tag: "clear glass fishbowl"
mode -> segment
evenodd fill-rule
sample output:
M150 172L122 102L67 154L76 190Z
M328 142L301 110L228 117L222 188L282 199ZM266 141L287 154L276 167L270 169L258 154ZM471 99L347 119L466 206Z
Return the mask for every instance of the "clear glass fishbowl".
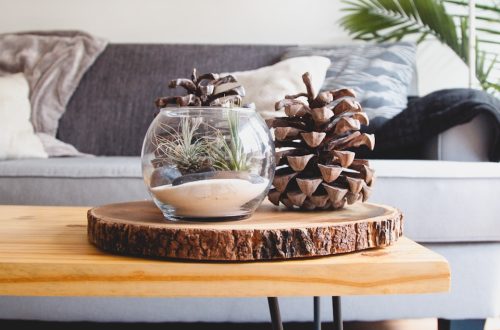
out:
M167 220L220 221L244 219L252 215L255 210L266 196L273 180L275 168L274 146L270 132L262 118L253 109L243 108L207 107L168 107L162 109L151 124L146 134L142 150L142 168L144 180L155 203Z

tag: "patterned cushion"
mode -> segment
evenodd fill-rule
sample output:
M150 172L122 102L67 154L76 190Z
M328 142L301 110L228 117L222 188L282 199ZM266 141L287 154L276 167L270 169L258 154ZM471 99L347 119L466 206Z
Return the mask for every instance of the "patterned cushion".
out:
M370 118L373 124L380 124L393 117L406 108L408 92L414 74L416 46L411 43L399 42L397 43L375 44L361 44L342 46L318 47L297 47L288 49L282 58L301 56L317 55L330 58L331 62L324 85L322 89L335 89L345 87L354 88L361 103Z

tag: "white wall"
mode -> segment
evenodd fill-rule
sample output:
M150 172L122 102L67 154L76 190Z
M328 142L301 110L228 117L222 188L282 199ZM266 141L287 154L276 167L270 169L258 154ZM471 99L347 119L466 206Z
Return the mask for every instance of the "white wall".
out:
M342 16L340 0L0 0L0 33L28 30L69 29L81 29L114 42L165 43L216 43L283 44L339 44L352 42L346 32L339 27L338 20ZM422 94L446 87L467 87L467 67L450 49L435 42L430 41L419 47L417 64L419 80L419 89Z
M279 44L314 44L348 41L348 36L339 26L337 22L341 15L340 8L340 0L0 0L0 33L27 30L52 29L80 29L108 39L113 42L145 42L198 43L248 43Z

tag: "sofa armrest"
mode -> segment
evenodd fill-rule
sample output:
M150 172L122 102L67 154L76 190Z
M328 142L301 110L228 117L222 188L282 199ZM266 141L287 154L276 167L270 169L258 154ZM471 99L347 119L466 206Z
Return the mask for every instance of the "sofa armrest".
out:
M454 161L489 161L488 154L492 141L494 129L491 120L491 116L487 114L482 114L477 116L468 123L456 126L445 131L429 141L424 148L424 155L426 159Z

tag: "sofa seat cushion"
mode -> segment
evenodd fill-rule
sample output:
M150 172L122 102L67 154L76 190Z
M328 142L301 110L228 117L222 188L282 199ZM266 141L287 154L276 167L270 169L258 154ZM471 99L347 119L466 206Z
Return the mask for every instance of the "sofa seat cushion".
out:
M149 198L142 178L140 161L140 157L86 157L82 158L59 158L0 161L0 204L63 205L81 205L88 206L132 200L139 200Z
M412 160L374 160L371 165L376 171L377 179L370 202L388 204L400 208L405 216L405 235L419 242L463 242L500 241L500 204L499 200L500 192L500 163L479 162L422 161Z
M405 235L419 242L463 242L500 241L500 225L499 221L500 207L498 200L500 193L500 163L397 160L373 160L372 164L376 171L377 179L370 202L392 205L401 209L405 217ZM67 205L95 205L150 198L143 182L139 157L90 157L88 158L61 158L0 161L0 204Z

